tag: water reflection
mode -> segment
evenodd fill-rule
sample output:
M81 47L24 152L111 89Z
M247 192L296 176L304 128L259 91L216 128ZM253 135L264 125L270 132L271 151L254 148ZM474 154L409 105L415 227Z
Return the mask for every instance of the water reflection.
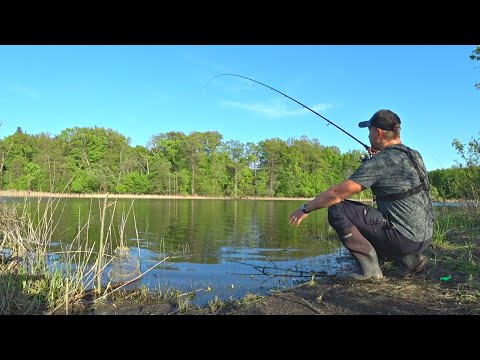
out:
M343 247L330 254L299 258L277 249L276 252L282 252L285 256L276 256L283 259L274 262L267 257L261 255L266 249L225 247L220 250L221 262L215 264L195 263L185 261L169 262L162 263L154 270L146 274L142 280L150 288L164 290L171 288L181 289L186 292L194 291L196 295L193 302L199 304L205 304L216 297L220 299L239 299L248 294L256 294L265 295L272 291L286 289L299 283L307 281L313 275L321 276L332 275L349 265L351 260ZM151 260L143 261L144 270L148 269L148 263L153 264Z
M111 256L117 247L127 245L131 254L139 258L141 271L146 272L136 286L145 285L153 291L174 288L184 292L196 292L193 302L202 305L216 297L222 300L242 297L249 293L263 295L273 290L289 288L301 281L307 281L310 275L332 275L351 260L328 228L326 209L314 213L298 228L292 227L288 221L289 213L302 202L293 200L244 200L164 199L156 200L138 199L134 201L126 199L112 199L113 205L108 208L106 222L108 230L107 235L111 244L107 251ZM62 199L56 211L55 228L51 243L51 252L64 251L66 247L79 250L89 248L98 251L100 232L100 210L104 199ZM33 209L38 206L37 199L29 199ZM104 271L108 274L111 269L109 264Z

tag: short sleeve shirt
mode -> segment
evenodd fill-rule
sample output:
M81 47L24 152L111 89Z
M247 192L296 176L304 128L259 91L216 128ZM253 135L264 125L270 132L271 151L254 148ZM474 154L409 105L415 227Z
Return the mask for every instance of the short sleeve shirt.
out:
M402 144L397 144L388 147L363 163L349 178L351 180L366 188L370 188L375 196L402 193L420 185L420 178L409 156L403 151L396 149L398 148L409 151L407 147ZM377 200L377 209L387 215L388 219L398 231L411 240L421 242L429 239L433 234L433 212L432 203L428 192L423 190L404 199L387 201ZM421 156L416 150L410 149L422 176L428 184L428 174Z

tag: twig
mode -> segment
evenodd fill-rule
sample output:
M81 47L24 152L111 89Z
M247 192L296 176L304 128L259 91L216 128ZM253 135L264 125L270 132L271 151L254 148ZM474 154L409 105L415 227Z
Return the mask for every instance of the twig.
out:
M276 266L274 267L255 265L251 264L237 261L231 261L241 264L250 266L264 275L271 276L295 277L311 277L312 275L319 276L325 276L327 272L321 271L323 272L318 272L301 270L297 270L280 268L274 264ZM280 274L277 273L271 274L265 271L271 269L277 271L282 271L286 273ZM244 275L254 275L252 274L241 274ZM295 276L294 273L298 273Z
M323 314L323 312L312 304L307 300L301 297L297 296L295 297L304 305L313 311L318 314ZM284 297L280 294L274 294L274 296L279 297Z

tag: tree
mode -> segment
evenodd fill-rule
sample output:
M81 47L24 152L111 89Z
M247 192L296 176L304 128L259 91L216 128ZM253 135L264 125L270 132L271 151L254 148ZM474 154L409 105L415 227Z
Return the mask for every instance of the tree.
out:
M472 51L472 55L471 53L470 58L472 60L480 61L480 45L477 45L476 49ZM479 91L480 89L480 83L476 83L475 86Z
M191 195L196 195L196 187L195 182L197 169L201 163L205 161L205 149L206 147L204 134L200 132L192 132L186 137L184 145L186 159L188 162L191 175L191 180L190 191Z
M138 194L146 194L150 193L151 185L148 175L142 174L138 171L134 171L126 175L122 182L116 186L115 190L119 193Z
M287 142L278 138L273 138L262 141L259 143L260 155L259 159L260 161L260 167L266 172L268 179L267 196L275 196L278 184L278 175L281 169L282 159L282 155L286 150L288 146Z
M239 194L239 184L244 183L243 177L248 176L249 173L248 168L249 163L249 159L247 155L247 148L245 144L237 140L229 140L224 143L224 150L228 155L229 159L227 164L227 168L230 172L231 176L230 184L232 184L231 194L236 198Z
M463 187L467 200L471 200L477 214L480 214L480 139L476 139L472 137L467 146L466 146L457 139L452 142L453 145L465 163L465 177L461 185Z
M152 136L147 148L153 156L152 161L163 163L163 159L170 163L170 170L172 177L171 185L168 186L170 194L177 195L181 192L180 188L184 189L185 173L186 162L185 145L187 137L183 132L177 131L173 131L165 133ZM156 176L161 174L153 172L152 177L153 177L152 182L154 184L158 182ZM156 170L164 169L165 168L164 164Z

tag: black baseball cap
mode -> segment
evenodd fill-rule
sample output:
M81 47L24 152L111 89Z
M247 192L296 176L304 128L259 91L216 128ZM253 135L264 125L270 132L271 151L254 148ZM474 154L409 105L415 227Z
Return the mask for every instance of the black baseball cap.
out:
M385 130L394 131L398 129L401 122L399 116L393 112L385 109L381 109L372 116L370 120L366 121L360 122L358 126L362 128L373 126Z

